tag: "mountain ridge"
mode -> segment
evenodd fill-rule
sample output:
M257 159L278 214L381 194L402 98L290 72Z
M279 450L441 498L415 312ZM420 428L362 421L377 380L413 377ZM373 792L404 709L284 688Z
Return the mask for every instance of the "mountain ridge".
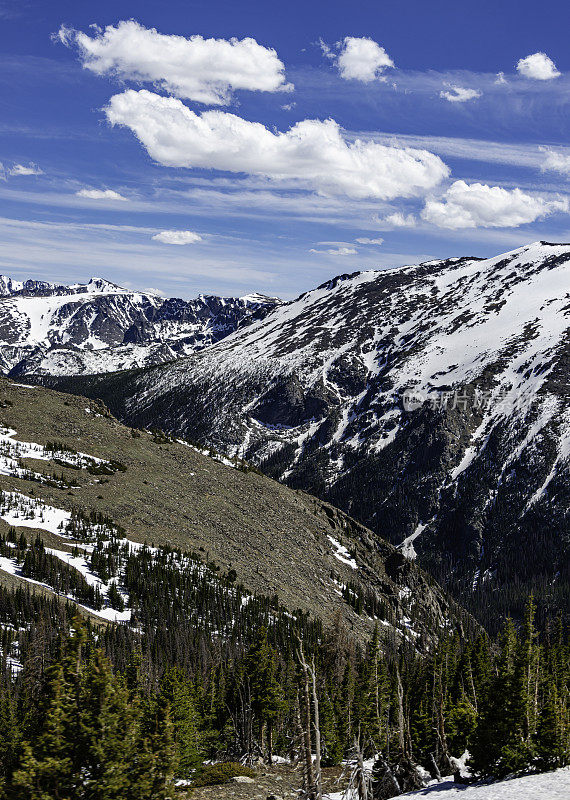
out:
M380 271L370 271L334 278L201 352L168 365L119 376L54 380L53 385L103 397L123 419L188 435L223 452L249 460L271 476L308 491L340 507L423 563L469 607L497 602L505 613L519 612L523 598L534 586L554 607L564 606L569 590L567 473L570 448L569 369L570 245L537 242L490 259L456 258Z
M102 278L93 278L86 284L63 285L33 280L19 282L0 275L0 370L16 376L30 372L52 374L79 374L89 372L103 372L164 362L201 348L224 337L252 319L261 317L282 301L253 293L240 298L225 298L203 295L188 301L177 298L164 298L153 292L128 290Z

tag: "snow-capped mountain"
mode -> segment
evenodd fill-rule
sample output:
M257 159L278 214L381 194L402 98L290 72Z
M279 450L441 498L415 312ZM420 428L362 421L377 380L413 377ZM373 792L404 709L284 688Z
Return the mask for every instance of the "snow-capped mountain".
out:
M472 607L490 595L498 606L515 610L531 585L553 606L567 602L569 586L570 500L568 473L570 450L570 245L540 242L491 259L457 258L395 269L341 275L191 357L135 375L66 384L102 397L126 420L176 431L258 464L265 473L333 502L425 564Z
M166 299L150 292L133 292L99 278L94 278L84 285L78 284L66 286L31 280L20 282L0 275L0 371L16 375L32 372L36 374L73 374L96 373L160 363L191 353L226 336L250 318L261 316L281 301L256 294L238 298L223 298L212 296L200 296L194 300Z

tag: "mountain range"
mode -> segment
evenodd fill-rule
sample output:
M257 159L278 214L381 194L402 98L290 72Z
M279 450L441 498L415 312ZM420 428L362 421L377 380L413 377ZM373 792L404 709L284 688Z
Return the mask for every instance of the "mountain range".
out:
M21 282L0 275L0 370L15 375L33 372L37 374L77 374L105 372L160 363L191 353L219 340L250 320L260 318L281 302L277 299L254 294L238 298L224 298L202 295L190 301L173 298L166 299L152 292L136 292L127 290L101 278L92 278L88 283L67 286L33 280Z
M20 359L11 369L60 389L103 399L115 414L133 426L156 427L250 462L266 474L295 489L303 489L340 508L399 549L408 560L416 559L486 624L505 613L519 614L529 590L539 595L541 613L568 607L570 583L570 541L568 471L570 451L569 357L570 279L570 245L538 242L489 259L461 257L398 268L343 274L285 304L269 299L231 301L233 330L216 341L211 322L188 347L196 352L174 359L175 351L154 366L104 375L79 375L93 369L85 359L73 375L68 361L62 368L53 349L38 364ZM136 300L151 319L172 301ZM114 353L129 346L107 340L108 363L119 369ZM5 302L11 310L29 299L14 289ZM107 324L116 326L107 294L103 293ZM145 359L156 358L154 345L145 344Z

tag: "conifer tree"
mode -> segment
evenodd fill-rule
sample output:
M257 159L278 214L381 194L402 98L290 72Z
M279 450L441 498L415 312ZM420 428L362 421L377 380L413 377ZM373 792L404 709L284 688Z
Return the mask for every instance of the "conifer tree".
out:
M72 798L74 789L73 760L73 750L69 735L74 719L73 701L71 688L65 678L63 666L58 663L51 671L49 686L49 693L44 712L44 724L40 735L33 746L28 742L24 742L21 760L10 781L10 792L14 800L44 800L49 797L60 798Z
M476 771L500 777L523 768L528 761L529 752L524 740L525 706L524 673L519 655L519 642L512 620L507 620L502 639L502 646L497 668L497 673L491 680L485 704L482 709L473 744L473 763Z
M187 777L203 762L199 729L199 718L193 702L191 687L187 678L177 669L168 669L163 678L159 695L158 701L170 707L177 757L176 769L179 776Z
M272 763L273 727L284 707L282 694L280 686L276 678L275 653L269 644L267 638L267 630L263 627L260 631L256 642L250 650L246 659L246 669L250 684L252 709L258 721L259 736L262 750L267 752L269 763ZM268 738L265 743L265 734Z

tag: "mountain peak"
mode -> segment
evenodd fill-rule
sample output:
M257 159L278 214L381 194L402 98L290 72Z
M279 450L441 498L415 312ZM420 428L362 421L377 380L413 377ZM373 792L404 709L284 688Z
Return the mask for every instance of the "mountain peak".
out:
M91 277L87 284L88 291L104 292L113 291L126 292L127 290L122 287L101 277Z

